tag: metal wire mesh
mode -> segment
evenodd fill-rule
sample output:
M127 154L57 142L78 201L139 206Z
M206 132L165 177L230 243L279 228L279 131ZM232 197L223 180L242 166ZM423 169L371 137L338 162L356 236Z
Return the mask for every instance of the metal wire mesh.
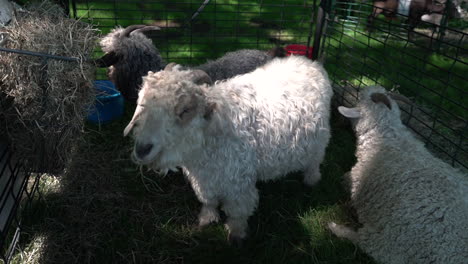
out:
M362 86L379 84L389 89L395 89L413 99L416 105L403 107L404 121L434 150L453 165L468 168L467 117L466 94L467 38L466 33L445 27L443 18L441 27L437 28L427 23L420 23L417 30L408 39L408 26L403 15L399 15L393 20L376 19L373 26L374 30L371 34L365 29L367 17L372 11L372 4L350 1L321 1L328 11L323 33L314 40L314 51L326 56L325 66L328 70L342 101L349 101ZM204 1L191 0L169 1L159 1L73 0L71 4L71 14L97 25L105 34L118 25L145 24L161 26L162 30L151 35L156 46L162 53L165 60L188 64L199 64L222 55L227 51L245 48L266 49L291 43L311 46L314 23L316 1L239 1L211 0L195 18L191 19ZM106 78L103 71L98 78Z
M300 0L296 1L278 0L261 0L241 1L211 0L196 17L192 18L203 2L199 0L157 1L150 0L144 1L131 0L127 1L95 0L73 0L71 7L71 14L88 22L96 24L105 34L118 25L125 27L132 24L141 24L156 25L162 28L160 32L155 32L150 35L155 45L161 52L163 57L166 61L187 64L202 64L208 59L216 58L229 51L240 49L267 49L277 46L282 46L289 43L301 44L310 46L313 24L313 15L315 0ZM105 78L103 74L99 78Z
M0 261L4 263L8 263L16 249L16 244L18 243L22 227L21 212L28 210L36 193L40 178L40 174L32 174L29 169L23 166L21 160L12 153L9 145L5 142L0 142L0 251Z
M464 32L449 28L443 25L438 29L431 24L421 23L412 34L408 34L408 25L404 22L409 18L398 14L396 19L390 20L379 18L375 21L371 33L366 29L367 17L372 11L372 5L364 3L342 2L331 3L331 1L323 5L328 10L322 41L321 55L325 60L325 65L336 89L340 103L353 104L356 100L357 93L361 87L377 84L391 90L395 90L411 98L415 105L402 105L404 123L423 139L427 146L453 165L468 170L468 105L467 96L468 36Z
M0 260L4 263L8 263L17 249L16 246L19 240L22 228L22 213L29 210L34 199L37 198L38 188L41 174L32 172L42 171L43 166L48 166L43 162L36 164L27 163L20 157L14 154L11 146L4 137L0 142ZM13 53L25 56L32 56L40 58L43 65L47 65L48 60L59 60L73 62L77 62L78 58L72 58L22 50L9 49L0 47L0 53ZM44 160L47 154L44 150L34 154ZM46 67L42 67L42 72L41 76L46 80ZM4 102L0 100L0 110L7 106L2 105ZM0 112L0 118L2 117Z

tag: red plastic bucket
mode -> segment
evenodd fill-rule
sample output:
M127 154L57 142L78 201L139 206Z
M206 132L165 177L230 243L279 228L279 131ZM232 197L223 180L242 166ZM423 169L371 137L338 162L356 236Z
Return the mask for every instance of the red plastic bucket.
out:
M306 52L308 58L312 59L312 57L313 47L306 48L308 47L305 45L294 44L290 44L285 47L286 53L287 51L287 56L290 56L291 54L300 55L306 56Z

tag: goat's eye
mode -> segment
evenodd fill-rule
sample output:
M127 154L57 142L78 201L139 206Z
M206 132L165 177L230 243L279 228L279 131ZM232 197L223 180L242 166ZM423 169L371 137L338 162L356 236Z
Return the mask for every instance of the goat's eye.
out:
M184 114L188 113L190 110L189 108L185 108L179 113L179 117L182 118Z

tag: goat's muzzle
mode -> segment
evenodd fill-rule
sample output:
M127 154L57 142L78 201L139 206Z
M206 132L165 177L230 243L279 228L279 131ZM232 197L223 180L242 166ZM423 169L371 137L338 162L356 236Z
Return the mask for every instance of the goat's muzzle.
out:
M136 158L138 158L139 160L143 160L148 156L146 155L150 154L153 149L153 144L141 144L137 143L135 146L135 150Z

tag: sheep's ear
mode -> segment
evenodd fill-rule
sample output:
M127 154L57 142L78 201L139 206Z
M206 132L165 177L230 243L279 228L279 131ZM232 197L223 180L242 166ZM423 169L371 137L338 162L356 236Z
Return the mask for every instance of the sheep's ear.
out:
M123 136L126 137L128 135L135 125L135 124L142 112L143 108L142 106L138 105L135 110L135 112L133 116L131 121L129 123L124 130Z
M373 102L376 103L382 103L386 105L391 111L392 108L391 103L389 99L385 94L381 93L372 93L370 97Z
M92 61L96 66L97 67L108 67L113 65L120 61L122 57L119 55L118 55L113 51L108 53L107 53L103 56L100 58L96 59Z
M350 118L360 118L360 116L361 116L358 108L348 108L343 106L339 106L338 109L339 112L344 116Z
M193 70L191 73L191 80L195 83L200 85L201 84L205 84L212 85L212 80L210 76L205 72L202 70L200 70L196 69L198 70Z

